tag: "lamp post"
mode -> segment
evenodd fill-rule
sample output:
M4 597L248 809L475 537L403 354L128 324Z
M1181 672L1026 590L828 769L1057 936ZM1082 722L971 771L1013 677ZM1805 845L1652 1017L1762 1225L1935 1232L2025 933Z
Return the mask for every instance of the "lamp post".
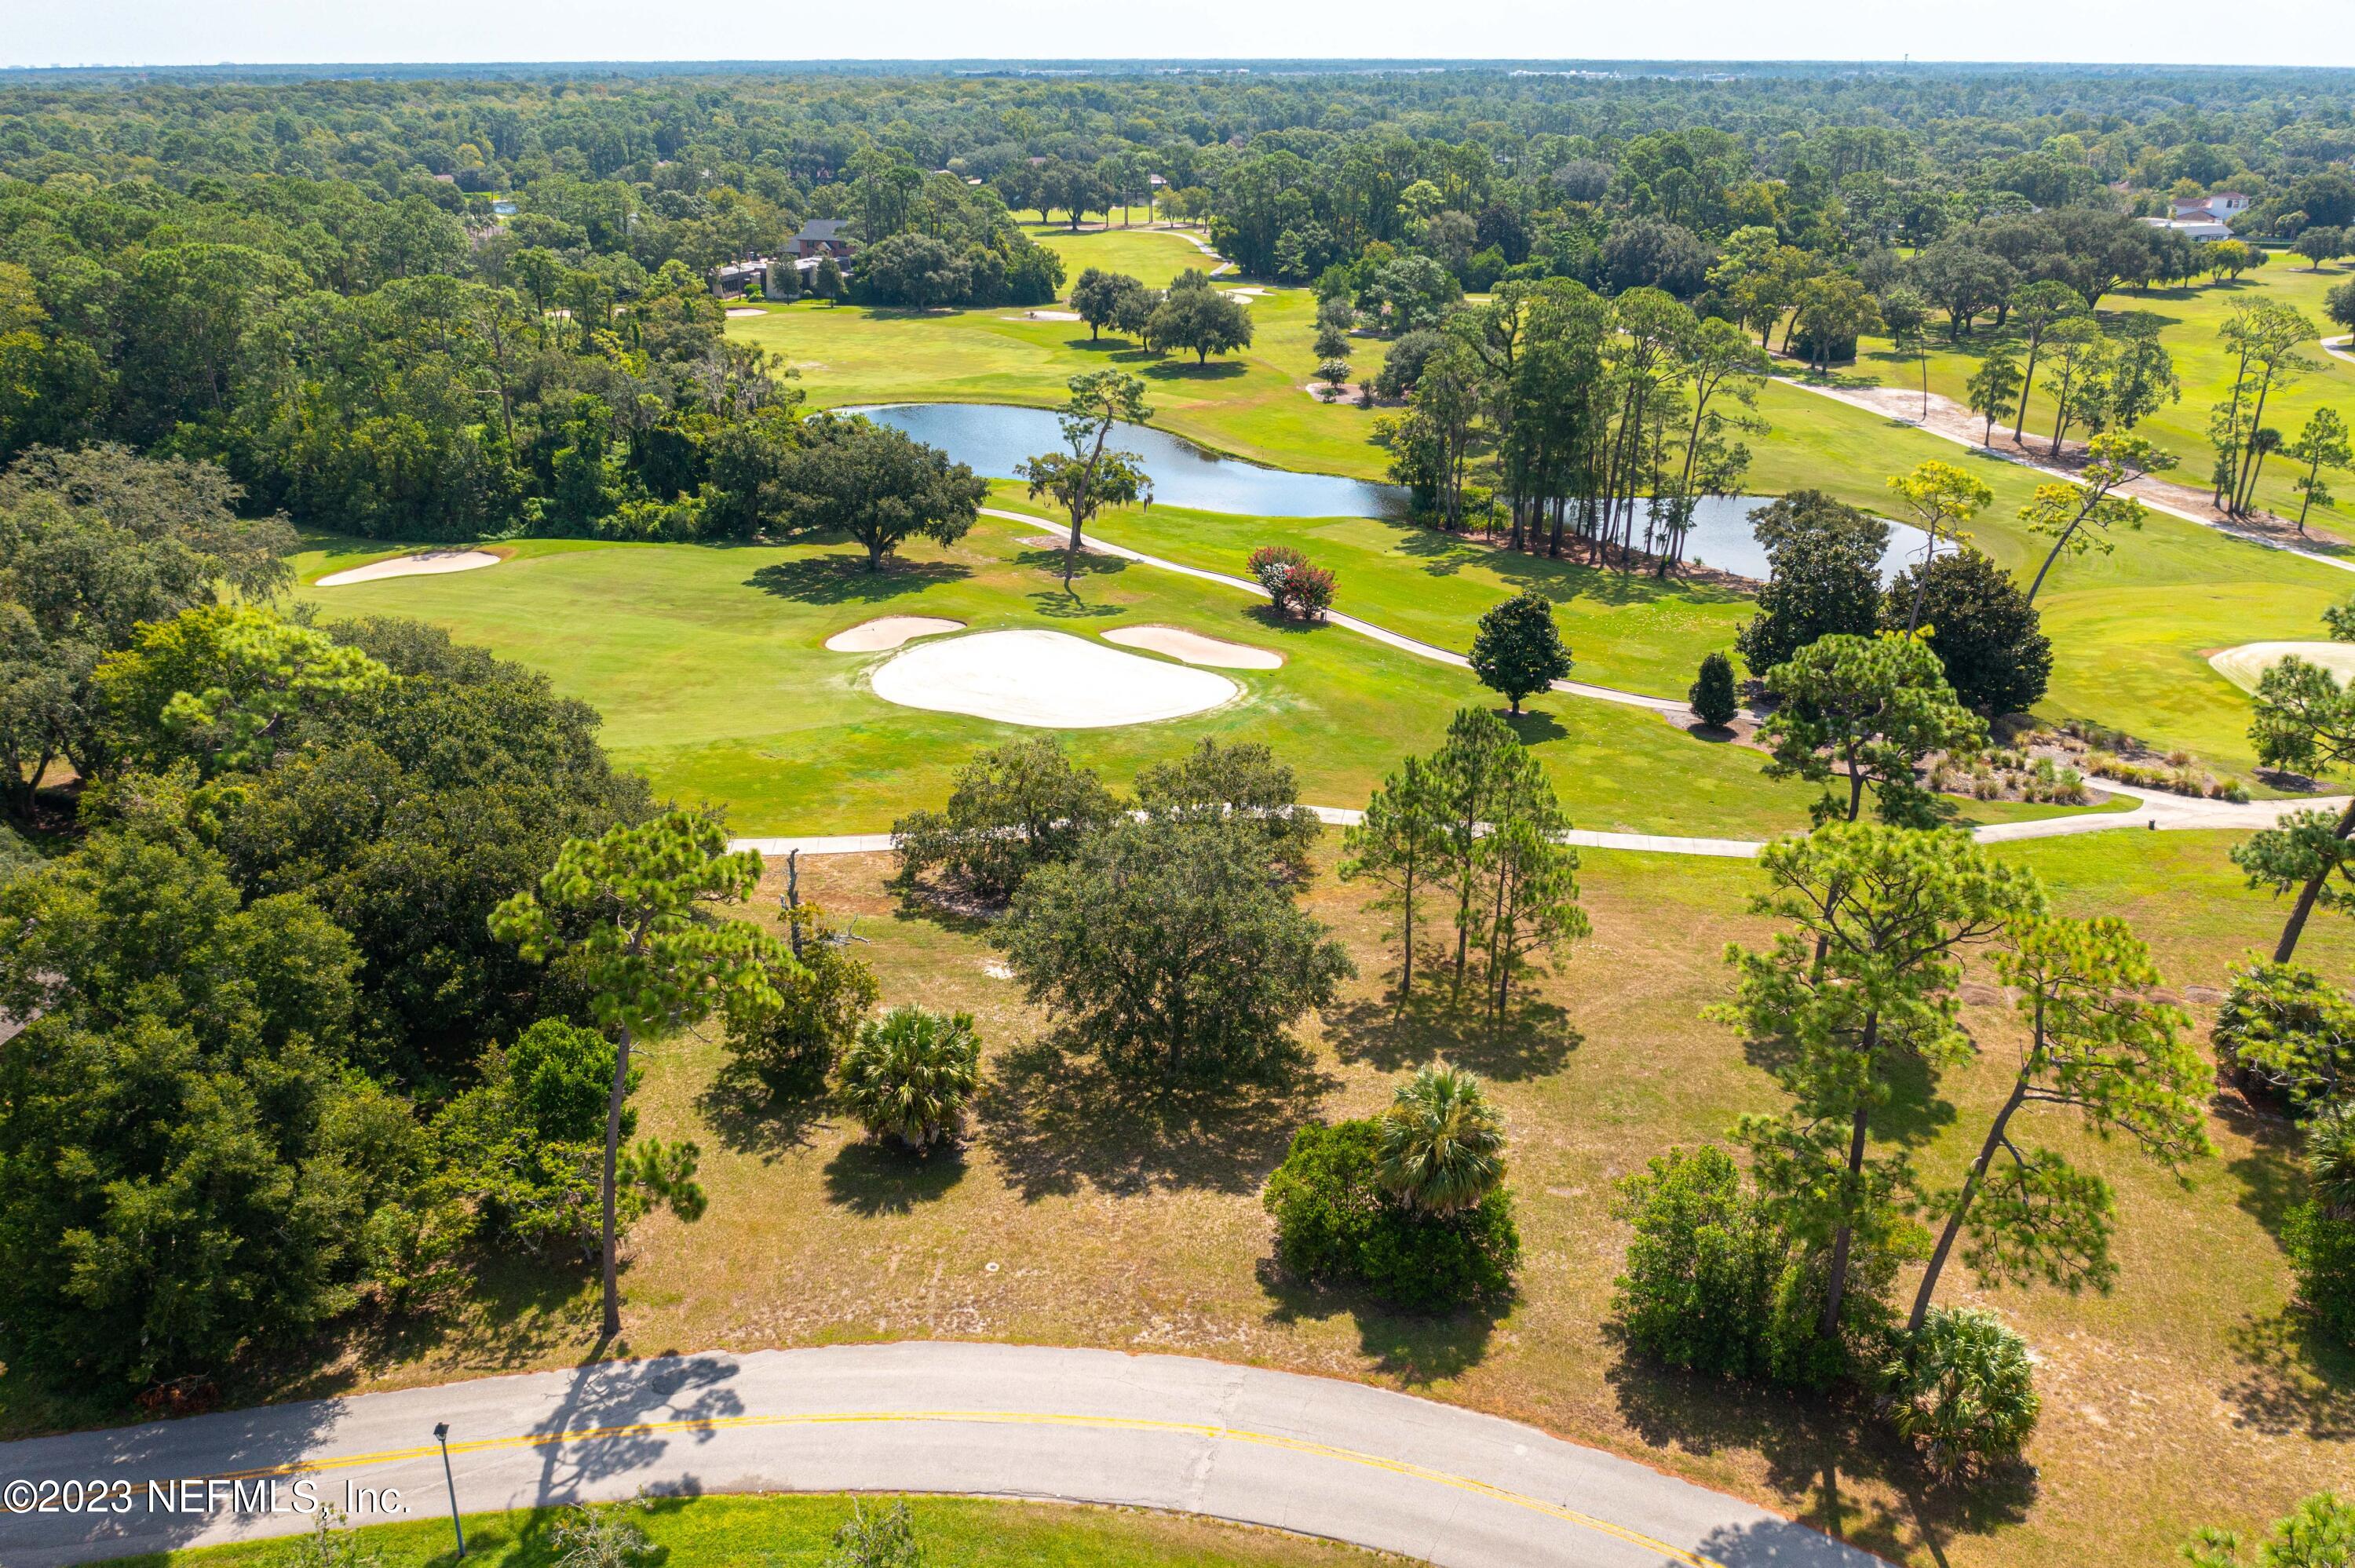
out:
M456 1539L456 1557L463 1560L467 1553L447 1446L448 1426L446 1423L437 1423L432 1432L439 1443L444 1465L445 1479L449 1494L453 1529Z

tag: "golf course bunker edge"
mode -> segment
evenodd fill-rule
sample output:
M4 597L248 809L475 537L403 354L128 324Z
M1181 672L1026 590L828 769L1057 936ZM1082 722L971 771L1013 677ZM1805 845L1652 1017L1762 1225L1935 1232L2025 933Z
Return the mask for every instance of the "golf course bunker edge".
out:
M1027 726L1063 729L1100 728L1178 718L1219 706L1240 694L1234 682L1205 671L1135 655L1063 632L1038 628L993 631L927 641L899 654L876 670L870 681L875 695L900 705L963 715Z
M2355 679L2355 644L2329 641L2258 641L2222 650L2209 656L2209 664L2241 690L2254 692L2266 670L2293 654L2328 672L2342 685Z

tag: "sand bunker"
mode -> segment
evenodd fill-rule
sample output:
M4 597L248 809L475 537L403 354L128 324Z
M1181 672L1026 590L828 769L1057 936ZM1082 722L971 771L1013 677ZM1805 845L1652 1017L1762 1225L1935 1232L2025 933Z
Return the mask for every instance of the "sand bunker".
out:
M1102 633L1105 641L1126 647L1138 648L1173 657L1190 664L1222 668L1265 670L1280 668L1284 660L1273 652L1216 639L1178 627L1142 625L1112 629Z
M2343 684L2355 679L2355 644L2327 641L2262 641L2222 650L2210 656L2209 662L2218 673L2244 691L2254 691L2265 670L2292 653L2328 671Z
M1064 729L1099 728L1169 719L1212 708L1236 695L1238 688L1225 677L1124 653L1065 633L1042 629L979 633L925 644L900 653L876 671L871 681L875 695L898 705L1039 727Z
M743 318L765 315L767 312L756 307L733 307L726 310L725 313L728 318Z
M895 649L914 639L963 630L964 623L959 620L921 616L891 616L870 620L843 630L827 639L824 646L830 651L865 652Z
M1003 319L1013 321L1033 320L1055 322L1077 322L1083 319L1078 313L1049 309L1031 310L1021 316L1010 316Z
M448 574L496 565L502 557L490 552L475 550L435 550L385 559L327 575L316 580L315 587L336 587L395 577Z

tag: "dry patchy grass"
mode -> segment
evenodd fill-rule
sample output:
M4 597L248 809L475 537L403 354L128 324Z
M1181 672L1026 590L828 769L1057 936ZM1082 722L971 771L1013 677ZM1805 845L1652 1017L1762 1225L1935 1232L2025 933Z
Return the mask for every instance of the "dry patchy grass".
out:
M1362 974L1309 1039L1312 1062L1284 1090L1203 1099L1132 1094L1041 1052L1042 1021L992 968L984 925L908 909L892 896L880 855L807 863L802 890L855 927L891 1001L972 1010L991 1051L991 1083L965 1149L920 1162L872 1149L825 1103L734 1079L717 1040L680 1039L655 1054L642 1098L646 1130L700 1140L712 1203L698 1227L651 1220L633 1240L624 1353L934 1337L1083 1344L1192 1354L1378 1381L1514 1416L1782 1508L1899 1558L1949 1565L2161 1562L2198 1522L2252 1522L2344 1476L2355 1419L2350 1362L2305 1342L2275 1234L2296 1181L2286 1128L2235 1109L2215 1120L2221 1156L2178 1181L2053 1118L2030 1131L2104 1171L2119 1187L2121 1280L2111 1297L1948 1287L2001 1309L2036 1347L2047 1412L2025 1471L1966 1492L1936 1488L1856 1413L1663 1375L1624 1357L1609 1331L1611 1283L1625 1238L1607 1212L1611 1183L1669 1144L1707 1139L1776 1095L1737 1041L1697 1015L1727 984L1719 950L1764 929L1742 907L1758 874L1748 863L1591 853L1583 880L1595 930L1497 1039L1436 1005L1391 1022L1383 930L1327 872L1305 896L1346 938ZM1528 1249L1518 1300L1503 1315L1416 1319L1274 1277L1257 1189L1303 1117L1359 1115L1380 1105L1396 1073L1443 1052L1489 1077L1513 1132L1512 1171ZM2070 908L2132 918L2204 1023L2228 964L2275 929L2275 906L2240 889L2220 835L2117 833L2017 846ZM304 1387L395 1384L570 1361L594 1351L589 1278L516 1274L496 1308L432 1339L357 1355ZM1985 1053L1902 1121L1928 1171L1950 1181L1975 1144L2017 1041L1999 996L1975 983L1966 1015ZM2343 973L2355 943L2337 923L2309 936L2307 958Z

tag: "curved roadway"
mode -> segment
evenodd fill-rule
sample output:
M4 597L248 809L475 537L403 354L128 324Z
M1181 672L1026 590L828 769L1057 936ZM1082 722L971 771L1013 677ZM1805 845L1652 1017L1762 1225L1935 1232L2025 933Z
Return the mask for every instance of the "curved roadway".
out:
M0 1479L129 1481L139 1504L125 1513L0 1512L0 1563L29 1568L295 1531L306 1523L300 1512L231 1506L239 1482L251 1503L305 1481L331 1500L362 1487L354 1520L445 1517L449 1506L432 1427L446 1421L457 1496L466 1512L656 1493L880 1490L1002 1496L1146 1507L1273 1526L1462 1568L1881 1568L1883 1561L1748 1503L1496 1417L1359 1384L1178 1357L975 1343L912 1343L660 1358L247 1411L0 1445ZM173 1496L215 1492L222 1506L183 1513L149 1508L147 1482L196 1479ZM387 1488L399 1494L391 1508L365 1506Z

